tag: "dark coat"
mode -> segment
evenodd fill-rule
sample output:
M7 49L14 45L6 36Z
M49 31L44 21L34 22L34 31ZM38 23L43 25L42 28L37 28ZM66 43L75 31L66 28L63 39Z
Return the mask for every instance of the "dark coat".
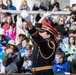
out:
M20 67L21 61L21 60L19 52L15 52L13 55L4 53L3 58L3 64L5 67L6 74L7 73L18 73L21 66Z
M47 8L44 6L40 5L40 7L38 7L34 5L32 10L37 11L40 9L44 11L47 11Z
M32 53L32 55L31 55L31 60L32 60L32 67L42 67L42 66L49 66L50 65L51 66L52 65L52 61L54 59L54 55L55 55L55 50L51 48L53 48L54 45L55 45L55 42L51 40L49 40L50 41L47 40L42 38L37 32L37 30L34 27L29 31L32 37L37 44L34 46L35 47ZM53 75L53 72L52 69L49 70L40 71L33 73L33 75ZM50 56L50 57L47 59L48 56ZM40 53L41 50L41 53ZM39 49L39 48L41 48ZM52 42L51 41L52 41ZM53 43L52 43L53 42ZM43 56L42 55L43 55ZM51 55L51 56L50 55Z
M53 4L52 5L49 1L49 11L53 11L51 10L56 6L59 10L60 8L59 4L60 3L56 2Z
M76 59L75 59L69 63L69 72L73 74L76 74Z

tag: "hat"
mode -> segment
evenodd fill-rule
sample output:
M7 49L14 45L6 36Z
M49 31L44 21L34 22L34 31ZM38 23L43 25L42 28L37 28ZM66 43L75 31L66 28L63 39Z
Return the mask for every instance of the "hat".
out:
M7 43L14 46L16 46L16 44L14 40L11 40Z
M0 28L0 35L4 35L4 29Z
M55 36L59 34L58 33L56 29L55 29L49 24L45 21L42 22L42 26L41 30L45 30L49 32Z
M71 23L74 25L76 25L76 22Z

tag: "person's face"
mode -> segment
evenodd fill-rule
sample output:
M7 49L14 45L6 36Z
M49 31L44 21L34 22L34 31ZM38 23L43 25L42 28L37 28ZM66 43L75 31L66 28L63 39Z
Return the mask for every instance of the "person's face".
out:
M0 0L0 5L4 4L3 3L3 0Z
M73 8L72 6L72 10L75 11L76 9L76 4Z
M22 46L25 47L27 46L25 45L29 44L25 41L27 40L23 40L22 42Z
M72 18L70 18L70 23L73 23L74 21L74 19Z
M74 35L75 34L71 33L70 32L69 37L74 37Z
M20 43L22 43L23 37L21 35L18 39Z
M59 22L59 26L60 25L64 24L64 18L60 18Z
M52 2L56 2L58 0L49 0Z
M27 29L27 22L23 22L22 25L23 28L26 29Z
M9 15L6 19L7 23L10 24L11 22L11 17Z
M31 49L27 50L24 51L26 51L26 55L28 58L31 54Z
M7 3L8 6L10 6L10 1L8 0Z
M57 63L62 63L63 61L63 57L62 59L61 55L56 55L55 58Z
M14 45L10 45L10 47L13 51L15 48L15 46Z
M72 37L71 36L69 40L70 44L73 44L74 42L74 38Z
M50 38L50 34L47 34L47 32L39 32L39 35L43 37L43 39Z
M60 41L61 39L61 35L58 35L56 38L57 41Z

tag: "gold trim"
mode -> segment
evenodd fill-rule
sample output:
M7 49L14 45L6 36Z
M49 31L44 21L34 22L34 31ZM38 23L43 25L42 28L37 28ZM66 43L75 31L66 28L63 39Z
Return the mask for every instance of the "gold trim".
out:
M40 46L39 49L40 54L42 57L43 58L47 60L54 54L55 50L55 45L53 41L50 42L53 44L53 48L52 48L49 46L50 49L54 49L53 50L52 54L47 57L43 56L42 52L41 51Z
M46 28L50 30L55 33L58 31L55 28L53 28L55 31L53 31L52 29L48 28L49 27L43 26L42 28ZM56 31L56 32L55 32Z
M55 36L55 34L53 32L46 28L41 28L44 29L51 33Z
M51 47L49 42L48 41L48 46L50 49L54 49L54 45L53 47Z
M37 31L34 33L29 35L33 36L37 34L39 32Z

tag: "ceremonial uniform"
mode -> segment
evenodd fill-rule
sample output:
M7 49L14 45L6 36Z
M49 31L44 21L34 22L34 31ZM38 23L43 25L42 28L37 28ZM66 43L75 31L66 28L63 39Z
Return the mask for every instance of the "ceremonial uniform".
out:
M52 62L54 58L56 48L56 44L53 38L49 39L42 39L44 38L39 35L39 31L35 29L37 28L33 27L30 31L29 29L29 32L36 43L36 44L33 51L31 56L32 64L32 69L31 69L33 73L33 75L54 75L52 69ZM57 33L57 32L54 28L53 30L53 26L52 28L48 23L44 22L45 23L41 24L46 26L43 26L42 30L46 30L52 34L52 35L56 35Z

